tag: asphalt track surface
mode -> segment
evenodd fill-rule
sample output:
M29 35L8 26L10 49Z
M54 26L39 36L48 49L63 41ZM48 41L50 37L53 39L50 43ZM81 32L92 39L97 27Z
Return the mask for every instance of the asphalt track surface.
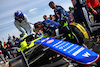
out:
M21 64L21 60L18 60L17 62L12 65L18 65L13 67L21 67L22 63ZM2 63L0 63L0 67L9 67L9 62L8 64ZM7 59L8 62L11 60Z
M0 67L8 67L9 65L10 64L1 63L0 61ZM11 60L7 59L8 62Z

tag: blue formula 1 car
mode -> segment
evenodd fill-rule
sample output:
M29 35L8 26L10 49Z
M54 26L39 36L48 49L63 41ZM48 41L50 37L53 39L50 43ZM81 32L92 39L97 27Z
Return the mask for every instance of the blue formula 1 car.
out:
M91 66L99 67L100 58L99 54L96 53L86 48L76 44L70 42L64 41L66 38L62 38L61 40L53 38L45 37L39 37L41 38L37 38L34 43L38 44L36 45L25 52L25 53L17 47L14 47L14 49L19 49L21 51L21 55L18 56L11 61L9 62L9 66L12 67L34 67L32 66L37 67L69 67L67 66L74 67L93 67Z
M100 58L99 54L95 53L95 52L88 49L84 47L77 44L77 42L75 45L74 41L72 44L69 40L69 42L66 41L66 37L64 38L64 35L68 35L65 33L63 33L60 35L53 38L45 37L45 36L35 39L32 41L31 42L31 43L36 44L36 45L23 52L20 48L16 47L12 48L15 49L19 49L21 54L21 55L18 56L11 61L9 62L9 66L12 67L34 67L32 66L37 67L100 67L99 62L100 64ZM74 36L75 40L76 41L80 43L80 42L83 43L83 40L84 38L89 39L89 36L87 32L84 27L83 28L80 24L76 23L71 23L70 25L72 29L72 35ZM63 38L57 39L56 37L60 37L61 35Z

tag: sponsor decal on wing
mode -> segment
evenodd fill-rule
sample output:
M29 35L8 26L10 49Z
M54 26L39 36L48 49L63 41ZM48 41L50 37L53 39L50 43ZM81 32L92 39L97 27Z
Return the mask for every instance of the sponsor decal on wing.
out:
M47 41L47 44L50 43L54 42L54 39Z

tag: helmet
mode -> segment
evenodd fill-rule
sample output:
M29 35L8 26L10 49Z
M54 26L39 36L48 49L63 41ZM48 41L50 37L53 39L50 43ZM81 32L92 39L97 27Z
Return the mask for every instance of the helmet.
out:
M19 11L17 11L14 13L15 17L22 18L23 18L23 13L22 12L18 10Z

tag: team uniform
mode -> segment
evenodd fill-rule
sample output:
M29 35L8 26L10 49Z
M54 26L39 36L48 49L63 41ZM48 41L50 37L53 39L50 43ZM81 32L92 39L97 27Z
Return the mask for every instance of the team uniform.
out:
M86 6L85 0L72 0L72 1L74 8L74 14L73 15L76 23L80 23L84 22L88 30L91 31L91 27L90 26L91 22L89 20L89 15L88 17L89 13L88 15L88 10Z
M29 23L29 21L26 15L24 13L23 16L24 14L24 18L21 23L20 21L19 21L15 19L14 23L16 27L17 27L20 32L22 32L22 34L27 34L28 35L35 34L35 32L33 32L33 29L35 29L34 25L31 23ZM23 28L23 29L22 30L22 28Z
M55 17L55 21L59 22L60 24L59 31L60 35L62 33L70 33L69 23L70 23L71 18L64 8L60 6L56 5L56 7L54 9ZM67 25L65 25L66 23L67 21ZM68 37L67 35L66 37Z
M65 10L65 9L60 6L56 5L56 7L54 9L55 17L55 21L59 22L61 25L64 25L64 21L65 23L67 19L68 22L70 22L70 18L69 15Z
M41 23L41 31L42 29L44 34L45 33L49 34L50 37L53 33L52 32L52 31L58 28L59 24L59 23L56 22L48 19L46 19L42 22Z

